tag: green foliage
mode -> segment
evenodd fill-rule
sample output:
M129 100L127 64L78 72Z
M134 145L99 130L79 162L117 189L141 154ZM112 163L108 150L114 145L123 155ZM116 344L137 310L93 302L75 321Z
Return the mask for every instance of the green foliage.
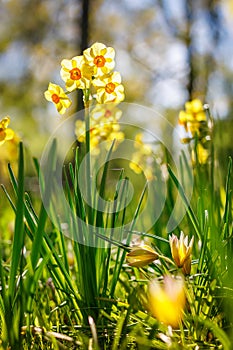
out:
M55 140L51 145L48 155L49 177L43 177L39 164L34 160L36 171L46 195L37 214L30 196L25 192L24 165L24 155L23 144L19 145L19 162L17 179L9 166L9 173L14 194L2 187L15 215L15 222L11 257L6 256L7 250L3 244L1 248L0 279L1 283L0 304L1 332L1 347L16 349L88 349L165 349L169 346L173 349L204 348L209 347L230 349L232 337L232 243L232 198L231 194L232 162L230 158L225 181L225 188L215 180L215 169L207 164L194 167L195 184L192 200L189 204L184 189L171 167L169 167L168 193L171 197L165 206L163 215L169 215L169 205L175 202L175 196L179 194L186 208L186 215L179 227L195 235L195 244L193 248L192 275L186 277L187 307L181 329L169 331L165 325L161 324L147 312L146 286L149 279L163 275L166 270L174 271L174 267L165 258L161 265L152 265L148 268L131 268L124 262L134 233L149 238L155 247L170 258L167 237L162 234L165 230L165 219L156 224L156 232L134 232L134 226L141 208L146 191L145 187L136 208L126 241L116 240L106 228L119 224L119 218L123 226L126 212L120 214L119 208L128 190L128 183L122 170L119 176L121 187L116 187L114 195L115 210L107 214L107 206L103 212L98 204L98 194L91 191L92 201L98 205L91 207L83 200L78 181L78 175L80 163L79 148L76 149L74 162L66 165L63 180L67 200L72 211L69 224L70 238L65 237L62 232L62 224L56 214L56 204L50 198L50 191L57 186L54 174L58 160ZM112 147L107 154L100 178L99 193L104 197L108 175ZM48 204L53 217L48 218L46 208ZM184 166L188 166L187 159L183 156L182 161ZM85 225L91 221L92 226ZM83 219L77 222L76 217ZM161 236L157 235L160 230Z

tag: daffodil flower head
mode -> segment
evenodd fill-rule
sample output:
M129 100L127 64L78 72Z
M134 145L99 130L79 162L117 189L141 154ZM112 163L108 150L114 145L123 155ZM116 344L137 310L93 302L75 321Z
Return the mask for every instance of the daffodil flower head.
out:
M151 263L157 259L158 257L158 255L154 249L148 245L143 244L138 246L133 247L126 257L129 265L135 267L143 267Z
M49 89L44 92L44 95L46 99L47 100L55 104L55 105L57 109L60 114L64 114L65 113L67 108L69 108L71 104L71 100L69 99L64 91L60 86L50 82L48 88Z
M101 121L106 122L114 122L118 121L121 117L122 115L122 111L118 108L117 108L115 103L109 103L107 104L98 104L91 110L90 114L90 118L97 123L100 123Z
M157 280L153 280L149 283L148 292L148 307L153 316L161 322L174 328L177 328L181 322L183 317L185 304L186 301L184 285L184 280L180 277L174 278L168 275L164 277L164 278L162 283Z
M207 119L206 115L202 102L198 99L194 99L194 100L186 102L185 105L185 112L184 110L180 111L179 116L179 124L184 126L186 131L190 133L193 137L196 133L199 134L200 130L204 122L206 124Z
M101 75L110 73L114 68L115 66L115 62L114 60L115 56L115 52L113 48L111 47L106 47L104 44L96 42L91 47L83 51L84 58L86 62L89 66L94 68L94 72L93 73L96 77Z
M183 232L181 232L180 236L180 240L176 235L169 236L169 239L172 256L174 261L177 266L177 267L182 268L183 273L186 275L186 274L190 274L191 268L191 256L192 248L194 240L193 236L189 244L188 243L188 236L185 237Z
M90 87L92 77L93 73L93 68L90 67L85 61L83 56L76 56L69 60L70 59L63 59L61 63L62 68L61 69L60 74L66 85L66 89L69 91L72 91L78 88L79 89L86 89Z
M12 140L15 134L13 130L7 127L9 126L10 120L9 116L7 116L0 120L0 145L4 144L5 141Z
M185 106L186 112L188 115L189 119L192 119L198 121L206 121L206 115L201 100L197 99L193 99L192 101L189 101L185 103Z
M124 95L124 88L122 84L121 83L121 77L119 72L114 72L110 74L102 76L93 80L93 85L96 89L96 99L98 103L102 104L111 102L114 103L118 103L123 101L125 96Z

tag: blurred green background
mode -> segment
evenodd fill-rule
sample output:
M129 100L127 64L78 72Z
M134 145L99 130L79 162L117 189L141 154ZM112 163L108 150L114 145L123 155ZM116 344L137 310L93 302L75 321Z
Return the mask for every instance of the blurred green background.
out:
M116 49L116 69L121 73L126 91L126 102L133 102L152 107L164 115L175 125L177 121L179 111L183 106L186 100L197 97L209 103L217 124L217 135L215 143L220 159L225 159L233 153L231 141L233 106L232 95L233 91L233 0L227 0L143 0L27 0L0 0L0 96L1 118L7 114L11 116L11 126L20 136L33 156L39 157L48 137L60 121L75 112L77 107L74 103L64 118L60 116L52 104L45 101L43 94L50 81L63 85L60 75L60 60L81 54L84 49L96 41L102 42Z

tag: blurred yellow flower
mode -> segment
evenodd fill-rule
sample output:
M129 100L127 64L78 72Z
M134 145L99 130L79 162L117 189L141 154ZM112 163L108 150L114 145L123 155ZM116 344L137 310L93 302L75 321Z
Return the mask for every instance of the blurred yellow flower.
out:
M10 119L8 115L1 120L0 121L0 145L4 144L4 142L9 140L13 139L15 133L14 132L12 129L8 128L9 122L10 124Z
M135 267L142 267L147 265L151 263L158 258L158 254L155 252L153 248L148 245L142 244L142 245L134 247L131 250L126 256L127 260L129 265Z
M153 160L153 155L152 148L148 145L143 142L143 135L142 133L138 133L135 137L134 147L136 148L136 152L133 153L130 164L129 165L132 170L137 174L139 174L144 173L147 179L150 180L153 178L153 166L152 168Z
M198 99L194 99L194 100L186 102L185 105L185 111L180 111L179 116L179 124L184 126L186 130L187 131L188 131L194 136L196 132L198 133L201 126L203 122L206 122L207 118L206 119L206 114L204 110L202 102Z
M94 75L97 76L105 74L107 74L113 70L115 66L114 58L115 56L115 52L113 48L111 47L106 47L104 44L96 42L91 47L83 51L84 58L88 65L94 68Z
M121 117L122 115L122 111L118 108L117 108L115 103L109 103L107 104L97 104L91 111L90 115L92 120L96 122L97 123L101 121L108 122L114 122L118 121Z
M180 239L175 235L169 236L169 239L172 256L174 261L177 266L177 267L182 268L182 270L185 275L190 274L191 268L191 255L193 243L194 241L194 237L192 237L190 242L188 245L188 236L185 237L183 232L182 231L180 235Z
M148 307L154 317L164 324L172 326L173 328L177 328L182 321L186 298L185 297L184 281L181 277L177 278L174 278L170 276L165 276L162 285L158 280L154 280L149 283L148 292Z
M69 108L71 104L71 101L67 96L62 88L58 85L54 84L50 82L48 88L48 90L44 92L44 95L46 99L47 100L54 103L57 109L60 114L64 114L67 108Z
M76 56L69 60L67 59L63 59L61 63L62 68L61 69L60 73L62 78L66 84L66 88L68 91L72 91L78 88L81 89L85 89L90 87L90 85L93 73L93 69L87 64L86 63L83 56Z
M109 75L105 75L94 80L93 79L93 84L97 91L96 92L96 99L98 103L107 103L111 102L118 103L124 100L124 88L122 84L121 83L121 77L119 72L114 72Z
M18 145L20 141L20 137L14 132L12 131L11 130L11 135L13 133L12 137L4 142L0 142L1 147L0 158L0 181L3 182L8 181L8 168L7 164L10 163L12 168L14 172L17 172L18 158ZM1 125L2 121L0 121L0 129L1 129Z
M108 150L111 146L114 139L115 141L113 151L118 145L118 144L124 140L124 133L120 131L120 127L119 123L115 122L116 123L110 122L112 123L101 121L98 123L92 119L90 119L90 149L93 155L98 155L100 151L100 144L104 141L104 147ZM75 127L75 132L78 142L85 142L86 137L85 132L85 122L77 119Z
M76 120L75 125L75 134L77 138L77 140L81 143L85 142L85 122L82 120L78 120L80 119Z
M193 164L196 164L198 159L199 164L206 164L209 158L210 154L210 153L209 149L204 148L202 144L200 143L198 143L196 149L196 153L193 149L192 152L192 160ZM197 157L197 161L196 159Z

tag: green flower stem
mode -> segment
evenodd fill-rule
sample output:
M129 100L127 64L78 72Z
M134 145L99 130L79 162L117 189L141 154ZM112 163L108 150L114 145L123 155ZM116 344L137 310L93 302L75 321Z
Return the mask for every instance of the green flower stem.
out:
M175 266L175 263L169 258L163 255L157 254L159 259L162 259Z
M93 224L92 205L91 181L91 168L90 147L90 114L89 97L90 93L89 89L86 89L82 92L84 93L84 97L85 117L85 132L86 140L85 159L86 171L87 191L87 198L88 202L87 207L88 218L88 222L91 226Z

